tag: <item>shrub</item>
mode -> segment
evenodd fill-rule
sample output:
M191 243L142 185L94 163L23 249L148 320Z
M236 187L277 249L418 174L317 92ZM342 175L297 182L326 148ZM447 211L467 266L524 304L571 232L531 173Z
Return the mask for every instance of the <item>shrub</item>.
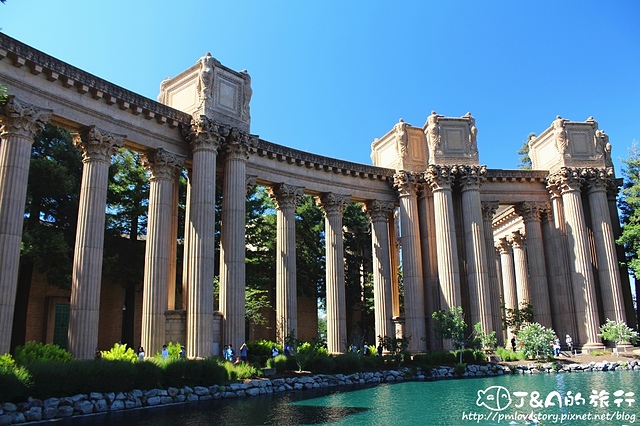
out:
M236 377L240 380L253 378L262 376L262 371L258 368L257 368L250 364L244 363L240 363L234 366L236 373Z
M22 346L18 346L16 349L15 359L18 364L23 365L28 365L34 362L46 361L47 362L69 362L73 360L73 358L69 352L55 344L45 344L31 341Z
M456 375L461 376L466 370L467 364L463 362L464 363L456 363L454 367L454 368Z
M101 352L102 356L102 359L110 361L124 361L133 362L138 361L138 356L132 348L127 348L127 345L125 344L116 343L110 350Z
M10 402L18 399L22 399L28 396L28 389L31 383L31 376L25 367L17 365L9 353L4 355L0 356L0 401Z
M438 365L454 365L457 361L456 352L452 351L431 351L430 354L432 361L433 365L437 366Z
M637 332L626 325L626 323L622 321L614 321L607 319L605 324L602 325L599 330L602 339L613 342L616 346L620 343L625 342L630 342L634 344L638 341L639 336Z
M502 360L503 361L508 362L522 360L524 359L524 354L521 352L514 352L511 350L506 349L502 347L498 347L500 348L497 348L496 353Z
M517 340L521 346L525 357L532 359L538 357L545 357L552 354L552 348L551 344L553 341L555 333L552 329L548 329L537 322L523 327L517 335Z
M380 356L368 356L366 357L362 357L361 359L362 365L364 370L379 370L384 364L384 358Z
M175 387L192 386L208 386L225 382L229 375L224 365L233 366L229 363L223 362L221 366L216 359L193 360L187 360L181 359L176 361L168 363L164 366L164 375L165 387L170 385ZM235 370L233 370L235 380Z
M178 342L175 343L169 342L167 346L168 351L169 355L166 360L162 360L162 356L161 352L157 352L154 356L154 361L160 361L169 362L173 360L177 360L180 358L181 344Z
M282 346L272 341L262 339L253 341L247 343L248 351L248 356L250 361L258 363L261 365L266 365L267 360L271 358L271 353L273 346L276 346L281 354L283 353Z
M354 353L347 353L342 355L339 355L333 358L336 373L346 374L351 373L358 372L362 371L363 367L363 360L372 357L366 356L361 357Z
M313 356L307 361L303 367L306 370L308 370L316 374L332 374L335 368L335 362L333 357L323 354Z
M267 367L276 369L276 372L280 373L284 372L287 368L287 365L288 357L284 355L278 355L277 357L273 358L269 358L267 361Z

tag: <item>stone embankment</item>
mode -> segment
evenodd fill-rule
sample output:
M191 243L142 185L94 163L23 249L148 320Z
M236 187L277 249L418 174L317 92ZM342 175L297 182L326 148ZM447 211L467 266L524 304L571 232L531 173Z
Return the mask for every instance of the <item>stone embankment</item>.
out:
M145 390L133 390L129 392L81 394L69 397L42 400L30 398L26 401L18 404L8 403L0 404L0 426L37 421L57 419L90 414L182 403L189 403L216 399L254 396L329 387L371 385L409 380L434 380L461 377L473 377L494 376L506 374L533 374L624 370L640 370L639 361L625 362L612 362L604 361L599 363L561 365L552 363L512 365L489 364L485 365L470 365L458 373L454 367L437 367L429 369L414 369L406 368L376 372L365 372L349 374L326 375L322 374L270 379L253 379L227 385L220 385Z

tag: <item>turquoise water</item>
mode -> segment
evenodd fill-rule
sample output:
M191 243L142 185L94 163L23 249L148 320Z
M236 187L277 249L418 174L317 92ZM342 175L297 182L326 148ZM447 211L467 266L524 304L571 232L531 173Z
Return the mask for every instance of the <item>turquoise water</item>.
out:
M180 425L185 426L214 425L395 425L493 425L526 424L524 417L532 412L539 416L547 416L539 424L588 425L625 425L640 424L640 371L617 371L607 372L525 375L426 382L406 382L366 388L337 388L256 397L209 401L200 403L114 413L67 420L57 423L63 425L89 425L134 424L138 426ZM621 397L615 396L617 391L622 391Z

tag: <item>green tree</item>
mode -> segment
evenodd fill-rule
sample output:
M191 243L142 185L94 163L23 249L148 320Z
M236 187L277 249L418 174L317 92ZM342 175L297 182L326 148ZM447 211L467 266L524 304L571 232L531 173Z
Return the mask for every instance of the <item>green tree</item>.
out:
M140 154L123 148L112 157L109 173L110 174L107 197L107 208L103 268L103 277L113 284L119 285L125 289L125 297L122 321L121 341L135 347L134 334L136 292L141 290L144 277L145 242L141 237L145 236L148 212L149 184L148 173L142 164Z
M545 327L538 323L533 323L523 327L517 334L517 340L522 347L522 351L527 358L531 359L541 357L546 357L552 355L553 351L552 345L555 333L553 329Z
M530 151L529 142L535 137L535 133L530 133L518 153L521 157L520 158L520 163L518 166L518 168L527 170L532 169L532 163L531 159L529 155L529 149Z
M467 325L464 319L464 313L462 307L458 306L456 307L452 307L449 311L441 310L432 313L432 317L434 321L434 330L437 336L442 339L451 339L455 348L460 350L460 363L462 363L462 353L465 346L466 339L465 336Z
M505 315L503 322L505 328L510 328L514 334L517 334L521 328L533 322L533 308L531 304L527 302L521 302L520 308L509 308L505 309Z
M621 214L622 228L622 233L616 242L624 247L626 258L626 265L633 274L635 283L636 295L636 299L640 291L640 258L638 255L640 252L640 150L638 146L638 142L634 140L629 150L628 158L622 160L624 165L622 172L624 181L622 189L618 199L618 207ZM636 304L638 322L640 325L640 307Z
M635 344L638 340L639 336L637 332L626 325L626 323L622 321L615 321L607 319L605 324L602 325L599 330L602 339L613 342L616 346L616 355L618 352L618 344L625 342L629 342Z
M71 136L68 131L52 125L48 125L36 135L32 146L23 229L19 276L14 315L11 346L12 350L25 342L27 314L27 306L34 270L45 276L49 284L65 289L70 288L74 247L78 208L78 200L82 171L82 158L80 152L73 146ZM66 348L66 341L55 342Z

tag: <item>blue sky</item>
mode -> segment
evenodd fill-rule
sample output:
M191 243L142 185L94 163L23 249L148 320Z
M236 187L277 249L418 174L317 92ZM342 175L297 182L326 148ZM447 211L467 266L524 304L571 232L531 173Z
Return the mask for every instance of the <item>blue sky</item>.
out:
M347 1L184 1L134 0L125 1L9 0L0 7L0 26L6 34L62 60L147 97L156 98L161 80L185 70L207 52L232 69L247 69L252 77L252 132L269 141L323 155L370 164L370 143L387 132L401 118L415 126L422 126L432 109L446 116L460 116L470 111L477 120L480 161L490 168L515 168L520 160L517 152L530 132L542 133L557 115L579 122L593 116L610 136L617 173L620 177L620 162L635 139L640 140L640 1L521 2Z

